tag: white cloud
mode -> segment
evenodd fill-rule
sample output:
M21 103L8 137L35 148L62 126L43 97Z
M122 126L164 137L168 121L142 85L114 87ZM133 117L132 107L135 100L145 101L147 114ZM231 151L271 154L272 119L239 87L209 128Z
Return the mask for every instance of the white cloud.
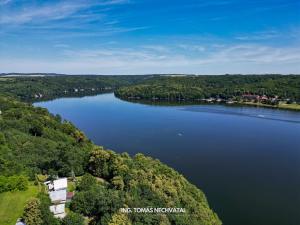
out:
M234 38L238 40L248 41L252 41L267 40L280 37L281 36L282 36L281 32L276 31L274 30L270 30L272 31L267 31L254 33L249 35L250 34L241 35Z
M161 45L145 45L141 47L145 48L143 49L154 50L152 51L163 52L168 52L169 50L170 49L165 46Z
M40 22L40 20L52 20L61 19L66 17L74 13L86 5L78 3L76 4L67 2L67 3L63 2L55 5L49 5L38 7L31 7L15 12L11 12L4 14L3 13L0 17L0 23L3 24L22 24L30 22L36 20L34 21Z
M68 0L54 4L42 5L38 6L24 7L16 11L8 11L0 15L0 24L11 24L9 25L15 24L19 25L31 22L35 22L39 23L42 21L48 21L62 19L69 17L74 14L80 11L80 10L87 9L93 6L107 6L126 3L129 2L125 0L121 0L99 1L98 2L92 1L72 1ZM0 4L5 4L9 2L9 0L1 0Z
M206 50L206 48L204 46L200 45L193 45L182 44L178 45L179 47L185 50L190 51L197 51L202 52Z
M89 73L100 74L138 74L161 73L184 73L207 74L244 73L300 73L300 48L282 47L274 47L259 45L232 45L230 46L220 47L211 49L211 54L194 57L184 53L180 54L172 47L164 47L169 50L165 52L156 51L155 49L145 49L143 46L135 48L112 48L76 50L64 50L62 55L55 60L31 59L14 59L10 61L6 59L0 60L0 66L4 72L51 72L77 74L85 74Z

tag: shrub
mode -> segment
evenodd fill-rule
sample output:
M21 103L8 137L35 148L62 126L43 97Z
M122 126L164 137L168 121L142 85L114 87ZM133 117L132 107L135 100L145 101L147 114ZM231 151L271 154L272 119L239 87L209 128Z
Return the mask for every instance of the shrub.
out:
M28 178L22 175L19 176L15 175L13 176L8 177L4 176L0 176L0 193L2 192L11 191L15 191L20 190L18 191L23 191L28 189Z

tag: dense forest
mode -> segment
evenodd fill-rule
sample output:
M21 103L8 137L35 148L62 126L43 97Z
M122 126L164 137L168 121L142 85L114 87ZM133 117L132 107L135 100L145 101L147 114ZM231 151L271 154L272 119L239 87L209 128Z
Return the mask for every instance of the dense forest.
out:
M27 75L29 76L12 77L8 76L0 76L0 93L19 98L20 100L30 102L40 100L47 100L60 97L79 96L93 95L105 92L111 92L122 86L132 85L146 80L152 77L151 75L147 76L95 76L91 75L79 76L81 75L73 76L64 75L58 76L37 76L35 77Z
M50 201L48 195L42 192L27 201L22 217L28 225L82 225L86 222L93 224L125 225L134 224L158 224L165 225L169 224L192 225L220 225L221 223L217 216L209 207L204 194L198 188L191 184L181 175L159 161L140 154L130 157L127 153L119 154L95 145L79 130L69 122L62 120L59 115L52 115L45 109L33 106L29 103L20 102L17 98L23 97L11 91L0 95L0 188L2 192L19 190L21 193L28 188L28 184L34 183L38 185L40 176L49 178L57 176L64 177L76 176L76 193L69 207L71 211L63 220L55 219L49 210ZM184 208L186 213L121 213L119 209L128 207L179 208ZM26 94L31 94L29 88Z
M152 78L138 84L122 87L115 91L116 96L125 99L140 99L163 100L173 101L194 100L205 100L209 98L213 98L223 100L233 99L234 100L239 100L245 97L254 96L258 98L262 96L267 100L278 100L277 103L281 100L287 100L290 102L300 102L300 76L294 75L224 75L220 76L161 76Z

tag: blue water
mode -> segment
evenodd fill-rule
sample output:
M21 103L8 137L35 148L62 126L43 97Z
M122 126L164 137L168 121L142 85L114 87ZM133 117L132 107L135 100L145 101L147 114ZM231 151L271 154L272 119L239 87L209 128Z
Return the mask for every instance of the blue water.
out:
M78 98L64 98L34 104L46 108L51 112L71 121L79 128L95 143L118 152L126 152L133 154L140 152L158 159L179 171L192 183L196 185L204 191L211 206L217 213L225 225L300 225L300 113L296 112L263 108L222 106L223 105L159 106L131 103L117 99L113 94L103 94L98 96Z

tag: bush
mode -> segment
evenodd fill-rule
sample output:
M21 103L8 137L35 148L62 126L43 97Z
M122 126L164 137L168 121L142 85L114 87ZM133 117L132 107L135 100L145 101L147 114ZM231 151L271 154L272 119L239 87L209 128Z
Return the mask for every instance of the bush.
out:
M40 212L40 203L39 199L35 198L31 198L33 199L28 200L24 208L23 218L26 224L31 225L42 225L43 223L41 210Z
M20 190L18 191L23 191L28 189L28 178L22 175L18 176L16 175L14 176L7 177L5 176L0 176L0 193L2 192L11 191L15 191Z

